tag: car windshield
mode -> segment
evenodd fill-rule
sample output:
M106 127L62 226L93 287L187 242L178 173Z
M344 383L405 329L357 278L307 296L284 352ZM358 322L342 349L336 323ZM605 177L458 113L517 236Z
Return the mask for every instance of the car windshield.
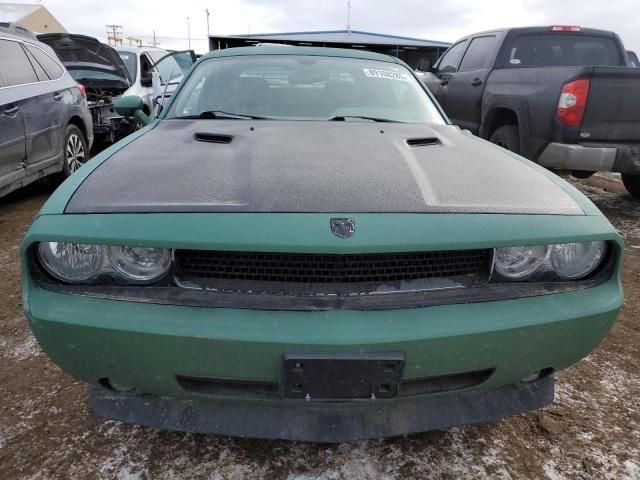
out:
M167 118L189 117L228 118L232 115L292 120L340 120L445 123L444 119L424 89L406 67L388 62L360 59L333 57L285 55L254 55L212 59L202 62L191 74L172 105Z
M131 52L117 51L124 64L133 82L137 81L136 80L137 74L137 55Z

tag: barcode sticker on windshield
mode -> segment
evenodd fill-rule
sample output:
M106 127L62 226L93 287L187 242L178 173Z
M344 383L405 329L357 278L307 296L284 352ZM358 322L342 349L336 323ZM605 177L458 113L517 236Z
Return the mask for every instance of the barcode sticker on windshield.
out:
M409 75L401 72L397 72L389 70L372 69L364 68L364 72L367 77L389 79L405 81L409 81L410 79Z

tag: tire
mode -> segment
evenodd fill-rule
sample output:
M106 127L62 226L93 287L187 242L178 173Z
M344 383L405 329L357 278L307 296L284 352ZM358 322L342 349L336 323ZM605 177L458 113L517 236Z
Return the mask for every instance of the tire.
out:
M86 141L83 132L76 126L71 124L66 127L64 146L63 147L63 178L67 178L85 163L88 159L89 153L87 149Z
M512 125L505 125L495 130L490 139L491 142L517 154L521 153L520 150L519 127Z
M625 187L630 194L634 197L640 200L640 174L622 174L622 180Z

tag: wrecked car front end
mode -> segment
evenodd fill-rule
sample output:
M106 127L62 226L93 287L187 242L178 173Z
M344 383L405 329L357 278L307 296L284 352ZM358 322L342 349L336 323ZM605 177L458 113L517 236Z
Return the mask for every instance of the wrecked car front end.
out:
M51 47L74 79L80 85L85 89L89 108L93 119L93 128L96 139L100 142L112 143L129 134L135 129L135 122L118 114L114 106L114 101L130 88L131 78L122 60L113 48L100 42L95 38L82 35L59 33L37 35L38 39Z

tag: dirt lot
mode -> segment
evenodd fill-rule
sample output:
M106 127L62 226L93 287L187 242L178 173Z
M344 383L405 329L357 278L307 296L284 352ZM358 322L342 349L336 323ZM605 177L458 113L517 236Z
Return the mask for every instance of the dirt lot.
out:
M579 364L557 375L556 403L542 410L491 424L458 428L390 440L328 445L248 440L160 431L98 419L90 414L86 405L86 389L52 364L43 354L30 333L22 313L18 256L18 245L37 210L51 191L40 184L0 201L0 478L115 478L130 479L167 478L333 480L348 478L367 479L470 478L640 478L640 202L631 200L615 177L597 176L586 184L575 182L602 209L627 240L624 279L626 298L624 310L612 332L595 352Z

